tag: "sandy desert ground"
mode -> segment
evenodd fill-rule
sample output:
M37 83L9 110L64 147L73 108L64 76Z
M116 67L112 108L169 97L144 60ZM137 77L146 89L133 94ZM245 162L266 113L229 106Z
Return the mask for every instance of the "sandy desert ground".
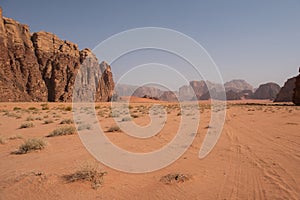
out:
M96 163L94 158L86 150L77 134L53 137L44 137L57 128L67 126L73 126L73 124L60 124L63 120L72 119L71 103L50 103L42 105L42 103L0 103L0 199L6 200L13 199L136 199L199 199L203 200L222 199L300 199L300 107L285 105L278 105L265 101L256 101L254 105L241 101L235 103L229 102L223 132L217 144L211 153L202 160L198 159L198 153L208 127L210 117L209 102L200 102L201 120L195 140L184 155L171 165L158 171L142 174L131 174L114 170L100 163ZM147 140L135 139L119 131L105 133L113 143L125 149L135 152L145 152L152 151L163 146L175 136L180 118L179 111L176 104L168 103L161 103L167 107L168 119L166 125L160 133ZM90 181L80 181L68 182L65 177L76 172L85 163L94 163L105 173L100 188L94 189ZM147 109L151 106L153 102L141 102L137 100L131 104L131 111L137 116L133 120L137 123L143 125L148 123ZM21 154L13 154L27 138L42 138L47 144L44 149ZM98 103L96 109L101 126L105 130L111 129L114 123L109 114L109 103ZM181 174L186 178L181 181L171 180L171 182L162 181L162 177L169 174ZM23 123L32 123L34 127L20 128Z

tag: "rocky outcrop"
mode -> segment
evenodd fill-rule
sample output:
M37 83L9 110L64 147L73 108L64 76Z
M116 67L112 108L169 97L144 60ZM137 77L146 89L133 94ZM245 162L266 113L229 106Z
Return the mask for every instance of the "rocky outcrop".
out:
M101 72L101 76L98 82L98 83L95 95L95 101L102 101L100 102L110 101L114 94L114 84L111 68L107 63L103 61L100 65Z
M220 100L240 100L242 97L240 93L230 90L225 92L227 93L221 92L219 91L214 88L204 94L198 99L201 100L207 100L211 99Z
M293 98L293 103L297 105L300 105L300 73L296 78L294 91ZM299 68L299 74L300 72L300 66Z
M77 45L68 41L59 39L56 35L46 32L38 32L31 35L28 26L19 23L12 19L2 17L2 11L0 8L0 89L0 101L56 101L64 102L71 101L76 76L81 66L85 66L84 70L81 70L79 80L82 81L83 88L96 88L90 91L96 91L95 101L106 101L110 100L113 93L114 84L112 77L111 68L105 63L99 64L98 60L89 49L79 50Z
M0 101L47 101L47 89L40 72L38 63L35 54L28 26L19 23L11 19L2 17L2 11L0 7Z
M131 96L138 87L138 86L131 85L125 84L118 84L116 85L115 86L115 92L120 96Z
M255 99L265 99L274 100L279 92L280 88L280 86L278 84L274 83L268 83L260 85L258 89L254 93L252 98Z
M275 98L274 102L292 102L294 91L296 79L295 77L288 79L285 83L283 87L282 87L277 95L276 100Z
M245 90L249 90L253 91L253 86L252 86L244 80L238 79L234 80L232 80L228 82L227 81L224 85L226 91L230 91L230 90L235 92L239 92Z
M140 86L142 87L137 87L133 93L132 96L141 97L148 96L150 97L160 99L158 98L162 95L163 91L155 87L145 86Z
M159 100L173 102L177 102L178 100L176 93L177 92L171 91L164 91L160 97L159 96Z

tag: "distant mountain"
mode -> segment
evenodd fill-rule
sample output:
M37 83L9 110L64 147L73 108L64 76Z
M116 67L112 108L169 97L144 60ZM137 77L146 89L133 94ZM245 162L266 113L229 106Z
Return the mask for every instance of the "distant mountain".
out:
M274 100L279 92L280 88L280 86L278 84L274 83L270 82L272 83L268 83L260 85L258 89L255 92L252 97L254 99L267 99Z
M159 100L165 101L169 101L173 102L178 101L177 97L178 93L177 91L164 91L160 97L159 96Z
M205 81L201 80L202 81L190 81L190 85L186 85L179 88L179 99L182 100L196 100L196 99L200 100L203 95L207 93L209 89L211 89L209 90L215 89L215 91L220 91L222 87L222 85L220 84L213 83L209 81Z
M253 86L248 83L245 80L237 79L236 80L232 80L228 82L227 81L224 85L226 91L230 91L231 90L235 92L239 92L245 90L249 90L253 91Z
M118 95L119 96L131 96L138 87L138 86L131 85L125 84L117 84L115 87L115 91Z
M295 87L296 77L293 77L293 78L288 79L285 83L283 87L282 87L277 95L275 100L273 101L276 102L292 102Z

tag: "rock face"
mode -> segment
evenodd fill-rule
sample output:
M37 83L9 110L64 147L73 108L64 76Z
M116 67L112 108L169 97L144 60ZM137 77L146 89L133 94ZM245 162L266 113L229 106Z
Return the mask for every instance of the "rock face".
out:
M252 86L244 80L238 79L234 80L232 80L228 82L225 83L224 86L226 90L226 91L230 91L230 90L235 92L239 92L245 90L249 90L253 91L253 86Z
M276 100L275 98L274 102L292 102L293 98L294 91L296 79L296 77L295 77L288 79L285 83L283 87L282 87L277 95Z
M162 95L163 91L155 87L141 86L136 89L132 95L132 96L141 97L148 96L152 98L157 98L158 100L161 95Z
M163 92L161 96L160 95L159 100L173 102L177 102L178 100L176 93L177 92L171 91L166 91L164 92Z
M11 19L5 18L2 17L2 11L0 7L0 101L46 101L48 95L45 83L42 79L32 42L28 26L19 23Z
M131 96L138 87L138 86L129 85L125 84L117 84L115 87L115 92L120 96Z
M293 98L293 103L297 105L300 105L300 73L296 78L294 91ZM299 74L300 72L300 66L299 68Z
M257 99L267 99L274 100L279 92L280 88L280 86L278 84L274 83L268 83L260 85L258 89L254 93L252 98Z
M89 49L79 50L76 44L68 41L59 39L56 35L46 32L38 32L31 35L28 26L19 23L12 19L2 17L2 11L0 8L0 89L0 101L56 101L66 102L72 100L72 94L76 76L81 65L87 66L84 73L82 70L80 77L82 84L90 88L96 88L95 101L109 101L112 95L114 86L110 66L104 63L99 64L98 60Z
M101 73L102 73L97 85L96 90L95 97L95 101L102 101L100 102L110 101L113 96L114 92L114 84L111 68L107 63L103 61L100 65Z

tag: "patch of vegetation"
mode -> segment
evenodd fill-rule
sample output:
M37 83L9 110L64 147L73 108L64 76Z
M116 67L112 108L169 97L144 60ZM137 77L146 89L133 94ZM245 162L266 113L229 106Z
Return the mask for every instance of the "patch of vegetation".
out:
M33 111L38 111L38 108L34 107L29 107L28 110Z
M72 107L70 106L68 106L63 109L66 111L72 111Z
M54 122L52 119L48 119L44 121L44 124L49 124Z
M78 126L78 127L79 132L81 130L91 130L91 128L92 128L90 124L82 124Z
M86 164L82 166L76 171L77 172L67 175L63 176L63 177L67 182L86 181L90 182L93 189L97 189L102 185L103 181L103 176L108 173L103 171L99 169L98 165L94 164Z
M16 136L12 136L8 138L9 140L22 139L23 139L23 136L19 135L14 135Z
M62 124L72 124L75 122L71 119L64 119L59 123Z
M28 116L26 119L26 121L34 121L36 119L32 116Z
M20 129L28 128L32 128L34 126L32 122L23 122L25 123L21 124Z
M122 118L123 123L125 121L131 121L131 117L126 117Z
M161 177L160 181L164 183L165 184L169 184L176 183L185 182L189 180L190 179L188 175L177 173L171 173L166 175L162 177Z
M14 107L13 110L16 111L17 111L22 109L19 107Z
M121 130L118 126L117 127L116 125L111 127L106 131L109 132L117 132Z
M46 103L42 104L41 103L42 109L43 110L49 110L49 105Z
M22 145L21 145L17 151L13 152L15 154L25 154L33 151L40 150L44 149L46 145L46 142L44 140L35 138L34 138L26 140Z
M71 126L66 126L64 127L60 127L54 130L48 135L46 136L49 137L61 136L66 135L71 135L76 133L76 131L75 127Z

